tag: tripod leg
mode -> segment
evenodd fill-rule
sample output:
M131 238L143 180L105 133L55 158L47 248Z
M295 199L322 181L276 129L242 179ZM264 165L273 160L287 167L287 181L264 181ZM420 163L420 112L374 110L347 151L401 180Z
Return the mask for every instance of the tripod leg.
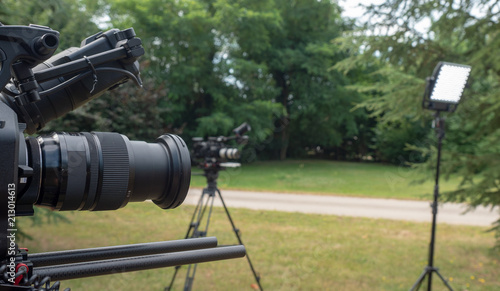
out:
M422 283L425 278L425 276L429 273L429 269L426 267L417 280L411 288L410 291L419 290Z
M193 264L195 265L189 265L184 288L183 290L186 291L191 291L193 286L194 278L196 272L197 264Z
M231 217L228 209L226 205L219 189L216 189L217 192L219 197L220 198L225 211L229 220L240 245L244 245L239 234L239 231L236 227ZM256 281L258 285L260 290L263 291L263 289L260 282L260 277L255 270L248 254L247 252L246 257L253 274Z
M185 239L192 237L191 230L196 227L197 228L198 227L204 212L205 207L203 202L205 197L205 190L203 190L202 195L201 195L193 213L190 223L189 222L188 230L185 236ZM195 216L196 218L196 222L194 222L195 220Z
M210 195L210 193L204 189L201 195L193 213L191 220L189 224L187 232L184 239L198 237L199 232L198 229L208 204L211 198L212 202L210 206L210 212L211 214L211 209L213 205L213 196L215 195ZM169 286L165 288L165 291L172 290L173 285L178 272L181 266L176 266L175 271L172 278ZM191 282L191 286L194 278L194 273ZM189 264L188 275L191 268ZM205 203L205 196L209 196L208 197ZM207 222L207 230L208 228L208 220ZM206 231L205 234L206 237ZM195 220L196 217L196 222Z
M176 265L175 270L170 283L169 286L164 288L164 291L168 291L172 290L173 284L174 282L179 269L180 269L181 266L177 266Z
M438 270L435 270L435 272L441 279L447 288L451 291L453 291L452 287L449 284L445 278L440 274Z
M208 230L214 203L215 193L209 189L204 189L202 195L207 197L205 204L203 204L203 208L198 210L197 222L193 227L193 231L190 238L206 237ZM188 266L188 271L186 275L185 285L184 287L184 291L190 291L192 288L197 267L197 264L193 264ZM207 208L209 208L205 229L200 231L199 228L200 225Z

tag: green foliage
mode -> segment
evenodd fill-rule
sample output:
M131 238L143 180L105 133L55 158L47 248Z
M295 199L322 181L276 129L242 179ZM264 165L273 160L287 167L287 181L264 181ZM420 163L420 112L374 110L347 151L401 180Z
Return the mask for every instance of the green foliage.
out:
M279 144L281 155L285 157L289 145L297 149L313 146L331 147L340 146L346 138L351 138L358 133L357 120L363 119L365 114L362 110L352 113L348 110L359 100L357 93L341 88L350 81L330 67L346 55L329 41L343 30L337 6L328 2L302 1L291 3L284 1L189 1L155 0L148 1L112 0L107 7L93 2L86 3L95 11L102 13L104 6L113 26L122 28L132 26L143 41L146 51L142 68L143 77L150 84L150 89L138 91L129 88L116 90L114 96L104 96L58 123L54 123L52 128L71 129L121 130L126 134L136 138L148 139L147 135L163 130L174 132L185 137L225 134L242 122L247 121L252 125L251 139L256 143ZM114 112L104 112L100 108L115 108Z
M469 64L473 68L469 86L456 113L449 116L447 134L444 144L443 170L444 174L457 173L463 178L460 190L445 194L445 200L467 202L473 207L479 205L495 206L500 204L500 170L498 166L500 137L498 126L500 121L496 113L500 103L499 85L500 75L500 56L496 53L500 40L500 23L495 1L425 1L391 0L379 5L373 5L368 8L370 19L361 30L350 35L357 40L350 45L353 57L338 66L346 71L363 68L365 62L375 63L378 67L371 75L371 80L364 84L362 91L370 96L361 106L368 108L378 116L382 122L388 123L406 118L427 120L431 117L419 108L424 88L424 78L431 74L434 66L440 61L445 61ZM432 168L435 161L434 156L425 167ZM435 153L435 149L432 145L422 149L422 153L430 149ZM496 231L500 234L500 224L495 224ZM344 45L348 46L349 42L344 40Z
M63 118L52 121L44 130L45 132L52 131L102 131L119 132L126 135L131 139L145 140L151 142L157 137L167 132L180 134L179 129L174 127L173 123L166 123L165 119L173 108L161 106L166 90L162 85L158 86L154 85L152 80L148 79L143 79L143 88L138 88L132 84L123 85L113 90L111 94L106 94L93 100L84 106L72 112Z
M19 0L2 0L0 8L2 12L1 17L1 22L6 25L28 25L32 23L47 26L61 33L59 47L64 49L70 46L79 46L81 41L88 36L99 31L96 25L93 21L95 10L89 9L96 6L88 5L93 1L87 0L55 0L41 1Z
M302 153L305 148L316 147L331 149L344 146L347 140L356 139L359 134L358 124L367 118L364 110L350 111L354 103L361 101L358 93L343 87L352 82L331 67L347 54L330 40L340 35L345 28L337 5L326 1L305 0L294 2L277 0L245 1L220 0L216 1L190 1L156 0L143 1L121 0L100 1L92 0L61 0L44 3L31 3L26 10L25 18L32 17L35 21L61 30L63 41L60 48L75 44L97 30L91 20L102 22L104 14L110 16L109 26L121 28L133 26L137 34L143 41L146 53L142 60L142 76L145 81L145 90L137 90L128 86L114 90L112 94L100 97L62 119L52 123L46 130L81 130L119 131L133 138L150 139L165 131L177 133L188 139L195 135L209 135L228 134L231 129L245 121L249 122L254 130L249 134L254 143L265 145L263 151L273 152L272 148L278 149L275 155L285 158L289 147L292 153ZM91 33L87 27L87 23L93 28Z
M287 28L280 37L275 38L279 63L273 66L277 83L281 85L282 91L278 99L288 108L290 128L283 131L283 142L287 142L285 137L290 136L290 147L299 148L320 146L326 148L337 147L341 145L344 138L351 138L357 134L356 117L363 111L349 112L353 105L360 100L357 93L348 91L343 88L349 81L335 70L330 70L331 66L344 57L343 52L336 47L330 40L341 34L343 27L339 17L338 7L324 2L301 1L294 5L283 3L284 11L284 17ZM285 155L282 148L281 159Z
M339 36L346 27L341 19L338 5L327 1L302 0L293 2L278 0L246 1L242 0L194 1L152 0L143 1L111 0L104 2L93 0L75 2L81 14L73 19L83 18L102 21L105 14L110 16L109 26L124 28L132 26L143 42L147 54L142 59L141 70L146 86L142 91L128 86L114 90L111 95L103 96L64 118L51 124L46 130L85 130L118 131L134 138L149 140L166 131L179 134L189 141L192 136L222 135L229 134L230 130L246 120L254 129L249 133L251 141L259 146L262 156L285 157L304 154L306 148L320 148L331 153L338 147L335 157L360 156L356 151L361 148L364 155L368 153L370 138L361 138L370 135L369 120L365 110L349 110L361 100L361 95L345 86L355 82L362 74L344 75L331 67L347 56L346 51L331 40ZM71 35L83 40L82 31Z
M280 105L272 103L272 97L276 92L272 80L266 76L266 68L251 60L229 57L228 52L233 44L230 40L230 32L226 30L228 22L234 19L221 17L218 11L228 8L225 2L195 1L138 1L117 0L110 2L109 12L112 18L112 24L117 27L132 26L143 41L146 50L145 63L142 72L146 79L151 80L153 87L158 86L164 88L155 98L160 116L155 122L157 127L161 127L182 135L187 139L193 136L220 135L229 134L231 129L245 121L249 121L254 130L250 134L254 139L263 140L271 133L266 129L272 126L273 117L281 114Z
M413 122L406 120L402 120L398 122L384 123L378 123L376 130L376 141L374 146L376 150L376 159L382 162L387 162L403 166L409 166L412 164L424 162L427 157L422 151L409 149L406 145L417 145L421 147L428 147L429 143L429 139L427 138L429 125L424 127L418 122Z

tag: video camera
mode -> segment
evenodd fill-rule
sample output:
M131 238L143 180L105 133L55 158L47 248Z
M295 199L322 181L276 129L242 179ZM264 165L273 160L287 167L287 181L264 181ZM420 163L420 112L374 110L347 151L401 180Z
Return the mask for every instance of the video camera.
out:
M80 48L71 48L53 56L59 44L59 32L40 25L19 26L0 24L0 269L0 287L8 286L12 290L58 290L58 282L50 287L50 280L63 280L70 279L240 257L245 255L244 247L207 249L217 246L216 238L152 243L36 254L30 254L17 247L15 217L33 215L33 205L42 206L58 211L75 210L113 210L123 207L129 202L151 200L163 209L175 208L183 202L189 189L191 169L189 149L181 138L171 134L162 135L153 143L131 141L123 134L107 132L53 133L36 137L30 136L25 138L24 133L33 134L44 127L47 122L64 115L106 92L130 80L141 86L138 58L144 54L142 43L132 28L121 30L115 29L93 35L83 41Z
M237 144L245 144L248 140L248 136L244 135L247 132L251 130L251 128L249 124L245 122L233 130L234 136L224 137L226 136L212 137L208 137L206 141L200 137L196 137L192 139L193 143L193 160L198 160L197 165L203 169L229 167L240 166L236 163L228 163L224 161L240 158L240 153L238 148L231 147L226 144L228 141L235 140Z

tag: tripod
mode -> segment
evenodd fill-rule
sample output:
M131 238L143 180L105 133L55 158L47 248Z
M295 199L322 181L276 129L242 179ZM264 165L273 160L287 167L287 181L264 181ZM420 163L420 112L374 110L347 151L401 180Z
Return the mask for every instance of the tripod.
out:
M219 171L223 169L220 165L215 165L212 167L204 167L204 175L207 180L207 187L203 189L202 194L192 216L185 238L193 238L206 237L213 208L216 192L221 201L226 214L229 220L240 245L243 245L239 232L234 223L227 208L220 191L217 187L217 180L219 173ZM184 291L191 291L196 271L197 264L190 265L189 264L185 282ZM256 272L251 262L249 255L247 253L246 257L254 277L260 290L264 290L263 289L260 283L260 277ZM166 291L171 290L178 271L181 266L176 266L174 274L169 286L165 288ZM200 228L201 222L207 210L208 207L208 214L204 230Z
M432 273L436 273L441 280L442 280L444 284L449 290L454 291L448 283L440 273L438 268L434 267L434 249L435 243L436 221L438 209L439 185L439 174L441 154L442 140L445 134L444 129L444 119L440 118L438 110L435 116L435 126L438 139L438 143L437 164L435 181L434 194L434 199L432 205L431 203L433 217L432 220L431 239L429 247L429 255L428 264L413 286L411 287L410 291L417 290L419 289L424 279L428 274L428 286L427 290L430 291L432 287Z

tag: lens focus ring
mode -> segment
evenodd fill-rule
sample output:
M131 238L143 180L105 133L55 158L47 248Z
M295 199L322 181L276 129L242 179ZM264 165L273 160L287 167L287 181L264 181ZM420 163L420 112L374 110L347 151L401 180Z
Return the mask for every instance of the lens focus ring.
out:
M93 132L99 141L101 147L102 159L102 170L101 168L102 177L98 186L97 195L98 199L91 210L112 210L120 208L123 205L127 203L128 199L126 199L130 194L128 193L129 175L130 164L129 163L129 158L125 141L121 135L117 133Z

